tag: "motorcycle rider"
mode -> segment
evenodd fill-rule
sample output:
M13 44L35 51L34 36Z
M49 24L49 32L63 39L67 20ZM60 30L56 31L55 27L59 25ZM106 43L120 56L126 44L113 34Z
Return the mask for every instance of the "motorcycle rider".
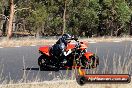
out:
M75 38L68 34L63 34L61 38L58 38L60 39L56 42L57 43L53 45L52 50L52 54L56 63L56 65L59 69L59 63L63 60L67 58L64 58L72 52L71 50L67 51L66 52L66 47L68 43L71 43L69 42Z

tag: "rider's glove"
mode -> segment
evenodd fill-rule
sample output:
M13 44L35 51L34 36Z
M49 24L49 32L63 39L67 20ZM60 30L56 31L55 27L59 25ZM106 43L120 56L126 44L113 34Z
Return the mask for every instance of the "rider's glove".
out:
M71 50L72 52L76 51L76 48L74 48Z
M75 47L77 49L79 49L81 46L78 42Z

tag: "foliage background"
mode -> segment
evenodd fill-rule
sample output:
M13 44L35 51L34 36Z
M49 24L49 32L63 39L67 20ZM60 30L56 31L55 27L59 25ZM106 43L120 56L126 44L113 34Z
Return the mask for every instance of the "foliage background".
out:
M87 37L98 36L115 36L132 35L132 0L66 0L66 18L65 16L66 22L66 27L65 31L69 33ZM62 34L63 24L63 15L65 4L65 0L14 0L15 7L15 11L13 25L13 32L25 32L41 36L50 35L60 35ZM1 13L0 18L4 16L1 15L4 15L8 17L10 13L9 12L10 8L9 7L9 0L0 0L0 15ZM3 25L9 23L4 20L0 19L0 28L3 32L3 36L5 34L8 27Z

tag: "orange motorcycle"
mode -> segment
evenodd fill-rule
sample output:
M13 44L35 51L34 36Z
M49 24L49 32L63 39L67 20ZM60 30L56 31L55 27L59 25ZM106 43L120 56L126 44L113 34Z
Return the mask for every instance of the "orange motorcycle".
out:
M66 52L71 51L71 53L63 58L62 56L61 60L54 60L52 52L52 46L48 45L50 46L43 46L39 48L39 53L40 51L41 55L38 59L38 65L40 66L40 70L48 70L52 69L57 68L57 70L59 70L65 68L71 68L81 66L83 68L89 69L94 68L96 68L99 64L99 60L98 56L93 53L88 51L88 44L85 42L81 42L77 41L73 43L73 42L68 43L66 48L65 50ZM55 64L58 63L60 64Z

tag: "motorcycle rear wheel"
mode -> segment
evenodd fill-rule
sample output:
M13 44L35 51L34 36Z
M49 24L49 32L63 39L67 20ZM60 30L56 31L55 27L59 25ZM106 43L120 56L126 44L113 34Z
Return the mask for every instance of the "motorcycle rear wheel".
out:
M47 60L48 58L46 56L42 55L38 58L38 65L41 67L46 66L46 64L48 61Z
M59 71L59 67L60 69L59 64L55 64L53 65L53 63L52 63L51 62L47 56L43 55L41 55L38 59L38 64L40 67L40 71L45 71L52 70ZM56 67L51 67L50 68L51 64L54 66L55 66Z

